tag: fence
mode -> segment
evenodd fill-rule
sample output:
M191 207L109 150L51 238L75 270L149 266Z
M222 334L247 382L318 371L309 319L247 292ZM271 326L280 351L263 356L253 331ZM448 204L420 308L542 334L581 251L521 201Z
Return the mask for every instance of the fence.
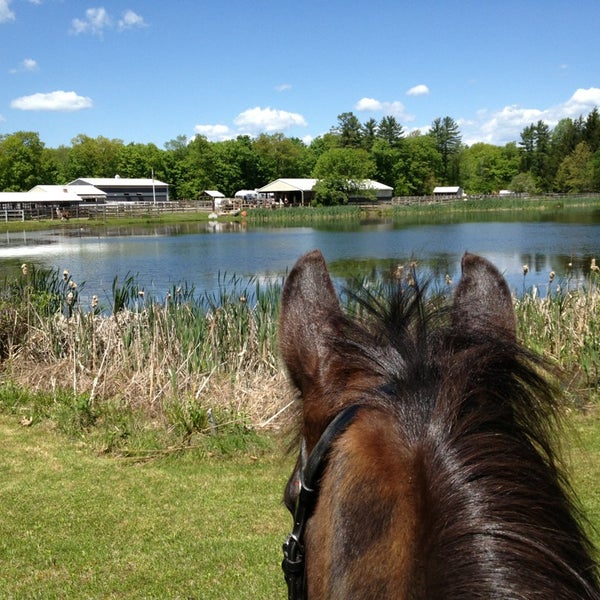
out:
M21 209L0 209L0 219L4 220L5 222L17 220L20 221L25 221L25 211Z

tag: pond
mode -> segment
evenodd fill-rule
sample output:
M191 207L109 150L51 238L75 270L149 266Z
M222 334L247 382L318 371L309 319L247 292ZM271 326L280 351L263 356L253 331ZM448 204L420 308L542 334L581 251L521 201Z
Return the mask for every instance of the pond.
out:
M576 284L588 274L592 258L600 259L600 211L579 211L531 220L517 214L469 216L468 220L449 222L406 222L388 219L307 227L263 227L245 223L201 223L148 228L124 227L57 229L40 232L4 233L0 238L0 268L5 275L17 273L21 263L34 263L39 266L69 271L77 283L85 282L81 299L96 294L103 301L109 298L115 275L122 281L131 274L147 295L160 300L174 287L184 284L195 289L196 294L214 293L220 284L234 277L264 281L280 281L301 254L314 248L321 248L337 282L342 283L346 278L366 275L374 270L391 272L397 265L414 261L440 282L448 275L454 279L459 275L461 255L466 251L480 254L494 262L507 278L516 294L535 285L546 294L550 272L556 272L555 285ZM523 276L523 265L527 265L529 272Z

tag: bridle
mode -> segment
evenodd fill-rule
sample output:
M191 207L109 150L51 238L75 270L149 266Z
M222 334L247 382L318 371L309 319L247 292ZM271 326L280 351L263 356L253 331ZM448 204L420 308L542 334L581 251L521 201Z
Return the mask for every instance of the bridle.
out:
M347 407L338 414L329 424L308 457L304 438L302 442L299 475L300 488L296 499L293 530L283 545L283 557L282 566L288 587L288 600L306 600L305 573L304 535L307 520L311 517L318 497L320 480L324 470L331 445L348 427L354 420L361 407L359 403Z

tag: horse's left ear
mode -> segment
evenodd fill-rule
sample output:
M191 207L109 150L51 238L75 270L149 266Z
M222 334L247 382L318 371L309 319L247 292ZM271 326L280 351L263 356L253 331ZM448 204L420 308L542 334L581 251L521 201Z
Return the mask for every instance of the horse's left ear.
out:
M512 299L508 285L503 277L493 264L481 257L473 254L465 253L461 262L462 275L455 294L453 308L453 321L456 328L468 331L479 331L483 332L490 329L499 334L504 334L510 338L516 338L516 322Z
M328 272L324 258L318 250L314 250L299 259L287 277L282 296L281 314L279 321L279 343L281 352L291 377L295 384L303 394L308 393L312 387L319 382L320 376L330 361L332 340L335 330L335 324L343 315L338 297Z

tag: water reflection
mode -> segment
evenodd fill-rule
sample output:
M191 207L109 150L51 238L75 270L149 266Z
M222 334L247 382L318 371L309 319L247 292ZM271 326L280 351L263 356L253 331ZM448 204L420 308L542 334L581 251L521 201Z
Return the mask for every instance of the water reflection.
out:
M556 273L555 285L575 285L589 275L592 257L600 260L600 211L559 213L550 221L547 214L525 216L508 212L492 215L448 214L442 220L420 215L407 219L384 219L372 216L362 221L329 222L300 227L267 227L238 222L203 222L154 226L125 225L94 229L83 227L71 230L58 229L39 232L3 234L0 238L0 269L3 274L18 276L20 264L27 262L59 270L68 269L78 282L86 281L82 295L109 295L114 278L133 274L148 296L162 299L173 286L186 282L199 293L216 291L220 278L229 275L269 282L280 280L301 254L316 247L322 250L338 283L354 278L392 273L396 266L414 261L442 286L447 276L458 281L461 255L466 251L482 254L496 264L507 278L512 289L518 293L535 285L544 293L548 288L551 271ZM523 276L523 265L528 265L529 273Z

